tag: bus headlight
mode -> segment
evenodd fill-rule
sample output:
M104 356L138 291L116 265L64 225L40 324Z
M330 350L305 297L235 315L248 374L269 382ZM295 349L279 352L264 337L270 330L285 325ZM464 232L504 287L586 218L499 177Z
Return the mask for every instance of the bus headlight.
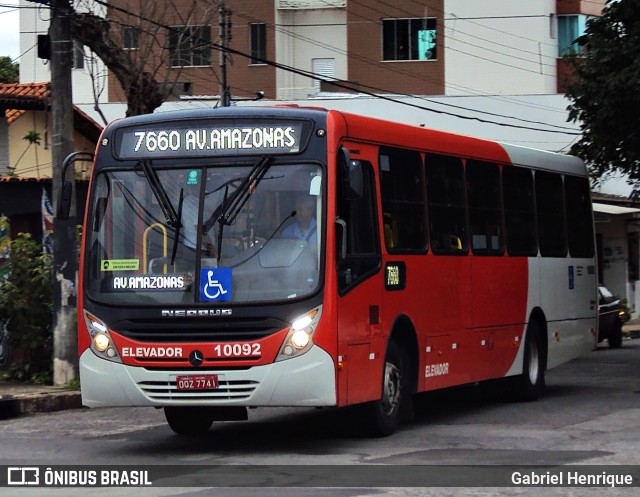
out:
M306 347L309 343L311 339L309 335L306 330L296 330L291 336L291 343L295 349L301 350Z
M121 359L110 336L107 325L101 320L94 315L85 311L84 314L85 321L91 340L90 346L92 351L99 357L110 361L122 363Z
M95 347L98 351L103 352L109 348L110 344L110 338L106 334L102 333L97 333L93 338L93 342Z
M293 321L281 348L275 362L299 356L305 353L313 346L313 342L312 338L320 318L321 314L322 305L301 316Z

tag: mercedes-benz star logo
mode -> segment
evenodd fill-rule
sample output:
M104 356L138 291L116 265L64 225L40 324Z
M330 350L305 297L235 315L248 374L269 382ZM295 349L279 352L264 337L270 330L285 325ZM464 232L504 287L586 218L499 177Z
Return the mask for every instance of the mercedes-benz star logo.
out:
M189 361L192 365L196 367L201 365L203 363L204 357L202 352L198 350L195 350L190 353L189 357Z

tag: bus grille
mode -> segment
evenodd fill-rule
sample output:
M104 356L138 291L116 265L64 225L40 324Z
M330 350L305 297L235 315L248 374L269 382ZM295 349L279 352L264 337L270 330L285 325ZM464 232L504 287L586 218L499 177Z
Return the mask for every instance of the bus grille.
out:
M148 398L158 401L163 401L174 400L200 402L205 401L215 401L244 400L249 399L258 386L260 382L254 381L235 380L237 381L220 381L217 389L212 390L194 391L179 391L174 382L166 381L144 381L138 382L138 386Z
M127 320L114 324L113 329L118 333L130 339L140 342L213 342L236 341L252 341L262 339L288 327L288 323L274 318L252 319L237 318L219 319L195 319L147 319Z

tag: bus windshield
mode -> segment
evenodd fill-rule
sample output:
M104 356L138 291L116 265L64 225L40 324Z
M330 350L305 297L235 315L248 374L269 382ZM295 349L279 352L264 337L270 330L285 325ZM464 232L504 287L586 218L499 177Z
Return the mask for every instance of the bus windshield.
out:
M212 302L253 302L276 301L302 297L314 292L319 286L322 211L322 169L317 164L276 164L268 156L249 163L183 168L161 168L149 161L128 169L106 169L96 175L89 218L85 262L87 269L85 284L89 298L105 303L123 305L152 304L192 304Z

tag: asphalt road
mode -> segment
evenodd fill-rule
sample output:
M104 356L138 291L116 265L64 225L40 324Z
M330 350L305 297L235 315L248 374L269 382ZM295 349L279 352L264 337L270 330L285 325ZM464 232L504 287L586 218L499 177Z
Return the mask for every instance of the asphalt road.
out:
M54 413L45 413L0 421L0 466L22 466L91 465L92 469L124 464L128 468L151 467L153 483L173 487L103 488L80 489L58 488L0 488L0 496L45 495L227 496L318 495L344 496L413 495L595 495L640 495L639 487L612 489L593 488L467 487L475 467L489 465L501 470L515 465L551 465L564 468L574 465L613 465L611 469L640 465L640 340L630 340L617 350L604 347L548 372L546 396L534 403L508 403L492 388L464 387L421 396L417 403L416 421L389 438L372 439L359 436L357 414L351 410L263 409L250 411L248 422L216 423L206 437L182 438L175 436L165 423L162 411L146 408L77 409ZM425 474L453 488L414 487L416 466L427 465ZM252 485L244 488L214 488L218 484L231 482ZM304 485L330 486L341 480L340 488L309 488ZM295 465L306 465L307 473L296 470ZM226 474L221 474L219 465L229 465ZM431 465L445 465L441 471ZM272 488L292 484L293 488Z

